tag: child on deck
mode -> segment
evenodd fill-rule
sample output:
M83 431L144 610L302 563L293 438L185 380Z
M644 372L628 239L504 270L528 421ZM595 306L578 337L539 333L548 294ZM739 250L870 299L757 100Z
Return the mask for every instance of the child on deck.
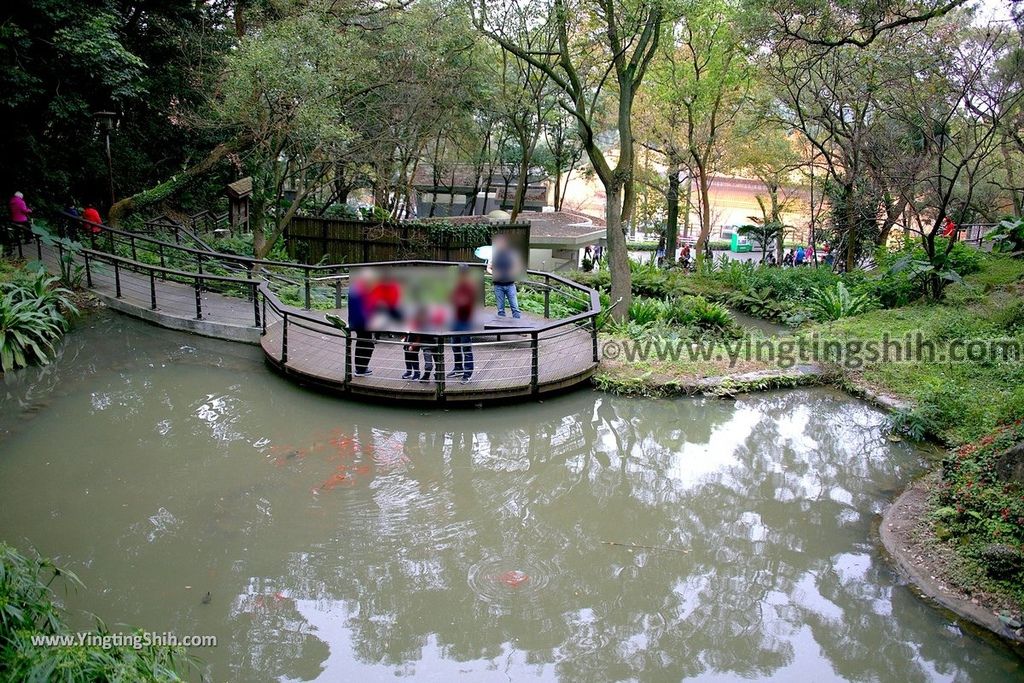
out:
M430 382L433 366L433 352L431 346L425 343L425 336L421 333L428 325L428 310L424 307L418 309L411 322L411 331L406 335L404 347L403 345L406 372L402 375L402 379L414 381ZM424 361L422 376L420 372L419 353L422 348Z

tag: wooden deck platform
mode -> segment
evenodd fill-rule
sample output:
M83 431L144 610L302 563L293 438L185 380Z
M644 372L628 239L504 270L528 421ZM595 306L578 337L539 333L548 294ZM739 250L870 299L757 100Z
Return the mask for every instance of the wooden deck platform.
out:
M373 373L367 376L351 376L346 383L345 340L342 332L328 325L289 322L287 362L282 362L283 321L268 321L267 333L260 340L268 360L283 374L325 389L370 397L413 401L476 402L544 394L565 389L588 379L596 367L593 357L592 333L583 327L570 325L538 333L538 368L536 385L532 376L533 356L531 331L551 321L531 316L519 330L497 332L471 344L475 369L467 382L461 382L461 376L437 377L437 349L431 354L435 371L429 382L401 379L406 370L402 338L396 334L381 334L376 341L369 367ZM453 345L445 342L443 366L447 374L454 366ZM418 369L426 367L423 353L418 356Z
M328 391L365 398L419 402L470 403L527 398L564 390L586 381L596 368L592 318L561 322L524 312L522 320L498 318L494 309L482 311L475 322L473 336L474 371L468 381L460 382L461 376L447 376L454 365L454 347L448 340L443 345L445 377L437 374L438 361L429 382L401 379L406 370L401 334L397 333L379 334L370 360L371 376L346 376L346 332L327 323L324 314L333 313L345 320L345 310L308 311L284 305L266 285L259 288L255 301L200 289L198 309L195 284L177 282L147 270L148 264L119 261L116 270L112 262L103 263L101 254L90 259L91 288L109 307L162 326L230 340L260 344L269 365L290 379ZM27 258L41 251L42 261L51 272L59 272L57 252L49 247L25 246ZM287 333L287 358L282 351ZM422 370L424 359L422 352L418 359Z

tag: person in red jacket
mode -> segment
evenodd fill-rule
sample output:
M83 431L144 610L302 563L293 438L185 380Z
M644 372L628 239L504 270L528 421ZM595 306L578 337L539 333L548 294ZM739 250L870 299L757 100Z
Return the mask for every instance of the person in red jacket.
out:
M88 222L83 224L84 229L91 231L93 234L97 234L101 232L101 228L96 225L91 225L88 223L100 224L103 222L98 211L93 204L89 203L82 213L82 219Z

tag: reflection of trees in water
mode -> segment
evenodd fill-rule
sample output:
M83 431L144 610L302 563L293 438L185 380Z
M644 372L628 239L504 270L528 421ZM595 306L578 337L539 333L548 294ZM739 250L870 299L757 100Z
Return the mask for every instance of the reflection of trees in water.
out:
M710 671L746 676L769 675L795 661L794 635L807 627L840 676L915 680L924 676L922 657L941 670L956 670L962 654L939 649L913 650L909 644L928 639L921 626L901 624L883 608L894 602L889 580L869 558L867 540L870 511L879 504L878 482L906 480L909 458L895 455L899 448L880 439L877 413L822 391L772 394L739 402L618 400L606 397L544 404L544 418L516 425L520 411L506 411L507 425L493 419L480 426L464 414L438 420L434 432L396 432L409 467L377 475L369 485L375 506L385 520L355 520L319 547L295 549L275 586L326 611L343 604L358 660L393 665L417 661L433 638L446 658L461 661L498 659L512 643L533 664L555 663L562 678L591 681L651 676L683 678ZM236 624L233 641L245 669L285 674L296 648L315 648L310 639L340 637L306 631L295 611ZM479 564L497 558L547 573L544 591L474 593L467 579ZM708 454L739 435L725 464L688 478L684 449L703 444ZM608 545L604 541L687 549L687 553ZM360 435L383 430L367 423L356 426Z

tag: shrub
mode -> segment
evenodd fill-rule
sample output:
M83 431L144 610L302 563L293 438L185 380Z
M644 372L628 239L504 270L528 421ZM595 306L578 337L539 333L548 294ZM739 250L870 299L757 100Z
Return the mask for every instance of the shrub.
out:
M37 301L22 285L6 284L1 291L5 293L0 301L0 370L7 372L26 366L33 362L44 364L48 362L53 352L53 343L60 337L66 326L66 320L60 312L49 308L47 304Z
M936 514L951 531L951 537L956 538L958 551L982 564L990 576L1012 592L1016 591L1019 600L1024 598L1024 563L1019 552L1024 545L1024 488L1020 483L1000 476L998 464L1008 449L1024 441L1024 424L1017 422L997 430L973 444L965 445L944 459L942 465L942 480L933 496Z
M0 543L0 679L14 681L51 681L87 682L108 680L174 682L183 680L175 671L191 661L182 648L151 645L104 648L87 644L71 647L41 647L32 645L31 638L35 635L71 635L50 586L58 577L75 588L82 585L74 574L56 566L51 560L27 557L4 543ZM101 622L93 635L101 637L109 633Z
M812 291L808 300L808 306L816 319L824 321L832 321L865 313L875 307L876 303L867 293L852 296L843 282L837 282L834 287L821 287Z
M629 309L629 320L641 325L649 323L653 323L663 319L666 313L666 305L660 300L641 296L637 296L632 299Z

